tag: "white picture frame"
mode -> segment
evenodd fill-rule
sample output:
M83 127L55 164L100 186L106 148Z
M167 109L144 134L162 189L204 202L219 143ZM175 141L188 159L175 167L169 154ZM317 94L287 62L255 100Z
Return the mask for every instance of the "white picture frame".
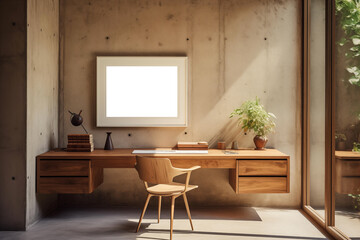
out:
M188 120L187 105L188 98L187 94L188 82L187 57L173 57L103 56L98 56L96 61L97 65L97 127L186 127Z

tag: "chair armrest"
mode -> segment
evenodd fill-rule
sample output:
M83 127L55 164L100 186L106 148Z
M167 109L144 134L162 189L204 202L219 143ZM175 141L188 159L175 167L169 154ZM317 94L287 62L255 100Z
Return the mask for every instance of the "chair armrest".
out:
M187 188L189 184L191 173L194 170L201 168L200 166L194 166L190 168L176 168L172 167L175 169L182 172L184 173L182 174L186 173L185 187L183 192L186 192Z
M194 170L202 168L199 166L194 166L190 168L178 168L172 167L175 169L183 172L186 173L190 172Z

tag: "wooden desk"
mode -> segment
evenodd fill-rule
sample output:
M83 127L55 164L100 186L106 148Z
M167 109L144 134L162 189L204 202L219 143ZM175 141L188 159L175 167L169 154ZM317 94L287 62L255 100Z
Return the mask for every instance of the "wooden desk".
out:
M360 194L360 153L349 151L335 151L336 163L335 168L335 186L336 192L344 194Z
M208 154L138 154L142 156L147 156L169 158L175 167L189 167L198 165L204 168L221 168L230 169L229 182L236 193L286 193L290 191L289 186L289 181L290 177L289 170L289 156L274 149L268 149L263 151L255 150L228 150L234 154L227 154L224 150L210 149ZM117 149L109 151L96 149L94 152L68 152L61 150L53 150L37 156L37 193L90 193L103 182L103 168L134 168L136 159L136 155L131 152L135 149Z

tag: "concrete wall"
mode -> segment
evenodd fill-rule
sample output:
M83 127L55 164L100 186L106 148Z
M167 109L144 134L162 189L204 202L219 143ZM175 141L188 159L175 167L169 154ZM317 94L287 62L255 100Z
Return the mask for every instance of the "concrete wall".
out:
M40 154L58 146L58 98L59 66L59 0L28 0L27 17L28 24L27 45L27 132L27 152L26 156L27 162L27 177L26 226L29 226L46 213L57 206L57 195L36 195L36 155Z
M14 1L0 1L0 102L0 158L0 230L24 230L38 219L41 215L57 205L57 196L36 196L35 191L36 174L35 169L35 156L57 146L58 134L58 120L59 44L59 0L53 0L40 1L32 0L26 1L20 0Z
M66 146L66 134L81 133L83 129L70 125L68 110L76 112L83 110L84 126L94 135L95 147L100 148L104 146L107 131L112 131L113 142L116 148L137 147L172 147L179 141L191 141L206 140L213 148L218 140L225 140L229 144L234 140L238 140L241 147L253 147L252 134L246 136L240 133L235 120L229 118L230 112L244 101L259 96L266 109L277 115L277 132L270 136L269 146L275 147L291 156L291 194L248 194L236 195L228 184L228 170L202 169L193 174L192 181L199 185L199 189L188 195L192 205L241 205L295 207L300 207L301 177L301 123L300 119L301 99L300 93L301 85L301 1L291 0L278 1L274 0L225 0L178 1L166 0L133 1L103 0L70 0L61 2L60 21L61 42L60 115L60 146ZM189 126L185 128L97 128L95 120L96 108L96 67L95 58L100 55L128 56L139 55L189 56L189 91ZM61 204L124 204L142 205L145 198L144 188L134 169L106 169L104 183L91 195L60 195Z
M0 103L0 198L0 230L19 230L24 229L25 225L26 189L26 0L15 0L13 1L0 1Z

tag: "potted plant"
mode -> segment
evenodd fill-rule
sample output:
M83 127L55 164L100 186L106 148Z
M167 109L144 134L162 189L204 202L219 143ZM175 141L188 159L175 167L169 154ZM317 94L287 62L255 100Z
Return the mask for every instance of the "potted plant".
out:
M360 152L360 143L356 142L353 143L353 147L352 151L355 152Z
M360 210L360 194L348 194L348 196L352 198L353 202L353 206L355 210ZM359 191L360 189L358 189L358 193Z
M347 140L347 138L345 134L341 133L336 133L335 135L335 139L337 146L337 150L345 150L345 143Z
M257 150L263 150L268 140L267 135L275 130L275 124L274 120L276 117L274 114L267 112L264 108L260 103L258 96L255 100L249 100L244 102L240 107L236 109L230 114L230 118L237 116L239 116L238 123L246 134L247 131L253 131L255 134L254 141Z

